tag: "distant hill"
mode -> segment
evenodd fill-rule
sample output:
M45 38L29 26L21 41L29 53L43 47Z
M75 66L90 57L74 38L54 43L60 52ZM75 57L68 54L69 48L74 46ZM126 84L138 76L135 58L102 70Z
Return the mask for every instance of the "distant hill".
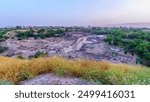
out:
M139 23L127 23L113 24L107 25L105 26L112 27L127 27L140 28L150 28L150 22L143 22Z

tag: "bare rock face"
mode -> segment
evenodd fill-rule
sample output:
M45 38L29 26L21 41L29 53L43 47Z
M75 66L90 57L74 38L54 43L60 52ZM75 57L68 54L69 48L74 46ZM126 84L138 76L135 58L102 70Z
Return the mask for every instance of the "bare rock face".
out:
M42 75L36 76L35 78L27 80L20 82L18 83L21 85L91 85L91 83L86 81L82 79L71 77L60 77L56 76L53 74L44 74Z

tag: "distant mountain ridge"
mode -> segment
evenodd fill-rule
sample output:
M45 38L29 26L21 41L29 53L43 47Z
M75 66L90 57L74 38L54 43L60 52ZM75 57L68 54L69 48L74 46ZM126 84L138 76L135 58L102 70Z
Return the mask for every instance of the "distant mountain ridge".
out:
M139 23L127 23L113 24L107 25L105 26L112 27L127 27L140 28L150 28L150 22L143 22Z

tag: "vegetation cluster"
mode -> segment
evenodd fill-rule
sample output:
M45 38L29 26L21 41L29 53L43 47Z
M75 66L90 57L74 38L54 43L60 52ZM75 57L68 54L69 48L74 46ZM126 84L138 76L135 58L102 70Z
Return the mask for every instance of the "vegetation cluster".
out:
M34 76L46 73L54 73L59 76L73 76L85 79L96 84L106 84L113 85L111 84L118 85L129 85L136 84L140 85L144 84L145 85L150 84L150 69L146 67L142 66L122 64L115 64L105 61L101 61L81 60L70 60L58 57L54 57L50 58L46 57L33 59L24 60L11 58L4 57L0 57L0 83L9 84L11 83L16 84L21 81L27 79L34 77Z
M150 32L146 32L141 30L133 30L127 31L124 29L120 29L116 28L118 29L112 29L112 30L108 35L106 41L107 42L110 44L112 44L116 46L122 46L120 47L124 48L124 52L127 53L131 53L133 55L137 55L137 57L138 57L136 62L144 65L150 66Z
M37 31L35 31L32 29L29 30L21 32L23 31L17 31L16 37L20 40L23 39L28 39L30 37L36 38L34 39L40 38L44 39L50 37L60 37L64 35L65 35L65 34L64 30L60 29L40 29Z

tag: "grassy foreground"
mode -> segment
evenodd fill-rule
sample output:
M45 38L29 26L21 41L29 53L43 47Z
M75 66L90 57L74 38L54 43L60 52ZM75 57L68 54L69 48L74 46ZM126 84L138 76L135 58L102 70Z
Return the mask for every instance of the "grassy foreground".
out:
M7 83L13 83L15 84L20 81L31 78L37 75L45 73L55 73L56 75L63 76L74 76L85 79L98 84L122 84L120 85L125 84L129 85L136 84L140 85L141 84L150 84L150 69L143 66L139 66L122 64L115 64L108 62L104 61L96 62L98 61L84 60L75 60L75 61L57 57L47 58L40 58L28 60L14 59L15 58L0 57L0 83L4 82Z

